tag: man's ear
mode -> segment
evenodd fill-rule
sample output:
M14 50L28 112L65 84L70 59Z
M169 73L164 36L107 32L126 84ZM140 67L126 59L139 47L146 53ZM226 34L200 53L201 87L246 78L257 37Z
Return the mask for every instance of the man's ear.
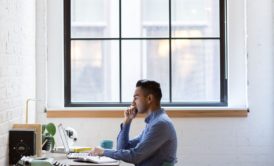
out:
M152 100L153 102L154 96L151 94L149 94L147 97L148 104L151 104Z

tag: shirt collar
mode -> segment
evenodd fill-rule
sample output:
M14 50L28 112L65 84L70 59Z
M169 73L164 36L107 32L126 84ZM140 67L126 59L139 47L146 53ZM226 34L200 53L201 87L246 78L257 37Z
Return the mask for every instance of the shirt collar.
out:
M145 118L145 122L148 123L152 121L156 118L163 113L164 113L164 109L160 108L159 110L152 112Z

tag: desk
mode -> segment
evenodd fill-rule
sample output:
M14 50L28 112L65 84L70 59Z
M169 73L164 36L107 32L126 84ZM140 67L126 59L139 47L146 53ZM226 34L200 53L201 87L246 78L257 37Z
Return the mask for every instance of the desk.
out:
M61 163L66 164L70 166L119 166L120 164L120 162L118 161L114 163L110 163L98 164L93 163L81 162L74 162L73 159L67 159L66 155L65 154L55 153L47 153L46 155L47 157L51 157L55 159L57 161Z

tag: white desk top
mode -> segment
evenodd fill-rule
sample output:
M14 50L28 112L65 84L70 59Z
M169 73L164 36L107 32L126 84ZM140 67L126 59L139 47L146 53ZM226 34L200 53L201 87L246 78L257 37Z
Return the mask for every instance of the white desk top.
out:
M67 159L67 158L65 154L55 153L47 153L46 155L47 157L51 157L55 159L57 161L63 164L65 164L71 166L119 166L120 164L120 162L118 161L114 163L106 163L100 164L85 162L76 162L72 159Z

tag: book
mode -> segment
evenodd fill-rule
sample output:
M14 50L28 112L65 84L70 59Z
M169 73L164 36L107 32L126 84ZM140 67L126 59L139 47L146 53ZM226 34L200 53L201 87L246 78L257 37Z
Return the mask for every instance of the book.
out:
M73 146L71 147L70 147L69 151L74 153L87 152L92 150L92 149L91 147L79 146ZM60 153L65 153L65 150L63 146L58 146L54 148L53 151L53 152Z
M90 147L72 147L71 151L72 149L72 152L76 153L85 152L91 151L93 149Z

